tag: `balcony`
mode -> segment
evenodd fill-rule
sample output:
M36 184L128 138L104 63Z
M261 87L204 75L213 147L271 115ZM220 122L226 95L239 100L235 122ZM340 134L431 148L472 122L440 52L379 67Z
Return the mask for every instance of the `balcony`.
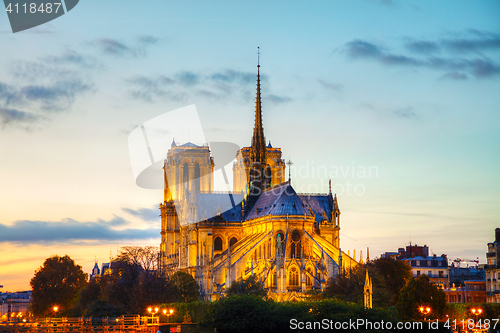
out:
M486 257L489 258L497 257L496 256L496 252L488 252L487 254L486 252Z
M495 264L497 265L485 265L484 268L486 270L500 269L500 264Z

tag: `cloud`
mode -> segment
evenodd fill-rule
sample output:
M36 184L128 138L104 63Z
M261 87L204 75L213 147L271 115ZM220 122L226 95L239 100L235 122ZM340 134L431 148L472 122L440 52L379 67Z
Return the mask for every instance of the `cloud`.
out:
M151 102L157 99L173 101L181 101L185 100L190 96L202 97L211 100L220 100L226 98L235 98L241 100L246 100L251 93L251 89L255 89L256 79L255 73L238 71L229 69L206 74L202 74L191 71L181 71L174 73L170 76L161 75L155 76L146 76L142 75L129 78L126 81L130 88L128 93L131 98ZM283 96L270 95L273 103L281 103L291 100L287 97ZM267 76L261 76L261 81L267 81Z
M459 53L474 52L479 52L491 50L500 50L500 35L491 34L487 35L480 35L480 38L461 38L445 39L441 41L442 45L450 51Z
M121 209L131 215L138 217L147 222L159 222L160 220L158 207L153 207L155 208L143 208L137 209L123 208Z
M18 88L6 84L0 83L0 107L17 106L27 106L31 109L38 106L42 110L51 112L65 110L69 108L74 101L76 95L84 93L90 90L92 86L88 83L84 83L81 79L74 79L72 80L64 80L55 82L49 85L43 84L31 84L22 86Z
M148 35L143 35L138 37L138 42L142 44L149 45L155 44L157 43L159 39L155 37Z
M379 56L383 53L379 46L362 40L357 39L350 42L346 43L347 51L348 55L352 58L374 58Z
M405 45L408 50L415 53L425 54L429 54L438 52L440 50L440 46L435 42L428 41L424 41L420 40L421 41L414 41L410 42Z
M235 71L236 70L224 70L226 71L217 72L210 75L209 78L213 81L217 82L232 83L236 82L242 84L254 84L256 81L256 77L255 73ZM260 80L265 80L262 75Z
M135 52L130 48L124 44L114 39L106 38L102 38L95 41L96 46L100 49L102 53L114 55L122 55L132 53L130 54L135 55Z
M86 94L94 89L94 85L88 73L89 68L98 66L98 62L92 58L69 49L58 55L47 56L34 61L26 62L20 61L12 63L9 67L9 75L5 75L0 82L0 107L2 111L0 117L0 124L4 126L11 126L29 130L34 129L31 125L37 120L50 120L59 112L70 110L77 97Z
M93 222L81 222L68 218L58 222L48 221L18 220L12 225L6 225L0 224L0 242L11 242L16 243L20 242L43 243L86 241L107 241L148 239L158 237L158 228L138 229L131 228L119 229L114 227L123 227L129 223L119 216L115 216L114 218L108 221L100 220Z
M7 125L32 123L40 119L40 116L36 115L23 111L14 109L4 108L0 107L0 122L3 126Z
M280 96L272 94L266 96L263 98L273 104L279 104L286 103L292 101L292 98L291 98L287 96Z
M381 46L370 42L357 39L350 41L343 46L348 57L354 60L369 59L376 61L387 66L403 66L417 68L424 68L446 72L443 77L456 78L462 78L467 76L467 73L479 79L493 77L500 74L500 66L484 54L471 58L455 56L456 51L466 52L500 49L500 36L491 34L481 38L471 39L443 39L439 41L427 41L423 40L407 42L405 48L414 55L397 54L389 52ZM432 55L442 49L446 49L452 54L447 57L439 57ZM460 71L462 75L446 74Z
M41 59L50 64L74 64L80 66L84 68L93 68L98 67L98 61L93 57L81 54L76 51L68 49L60 55L56 56L52 55Z
M342 84L338 83L330 83L325 81L321 79L318 79L318 81L324 88L336 91L340 91L343 90L344 86Z
M197 84L198 82L199 84L200 79L199 75L189 71L184 71L177 74L176 75L177 80L180 84L188 86L192 86Z
M100 38L88 43L97 48L102 54L107 55L121 57L134 57L145 56L148 46L158 43L158 38L151 36L147 35L143 35L138 37L134 45L130 45L116 39L110 38Z
M404 108L397 109L394 111L394 115L400 118L413 119L418 118L418 116L414 111L413 107L408 107Z
M461 80L467 80L468 78L466 74L456 71L451 71L446 73L442 76L440 77L443 79L449 79L458 81Z

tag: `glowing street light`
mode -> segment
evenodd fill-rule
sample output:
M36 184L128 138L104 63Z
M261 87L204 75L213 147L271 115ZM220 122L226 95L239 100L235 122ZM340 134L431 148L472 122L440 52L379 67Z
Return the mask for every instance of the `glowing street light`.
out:
M428 307L421 306L419 307L419 311L424 317L424 322L426 319L426 315L430 313L431 312L431 308L427 306Z
M483 310L482 308L473 308L471 309L472 315L473 313L476 317L480 315L482 315L480 314L484 311Z
M167 317L167 323L169 323L169 318L174 312L175 311L171 308L172 309L163 309L164 316L165 314Z
M155 314L158 313L159 309L160 308L156 307L153 310L153 307L148 307L148 309L147 309L150 314L151 314L152 318L152 325L153 323L153 319Z

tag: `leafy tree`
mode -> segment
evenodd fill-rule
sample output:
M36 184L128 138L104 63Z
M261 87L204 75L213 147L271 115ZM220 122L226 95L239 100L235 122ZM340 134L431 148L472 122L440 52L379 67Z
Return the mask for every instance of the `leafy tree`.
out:
M238 295L236 296L222 299L213 304L210 310L200 324L203 326L216 328L218 332L237 332L241 333L268 332L274 332L276 327L274 312L271 302L267 302L260 298L254 297L247 295Z
M411 268L404 262L388 258L380 258L358 267L338 276L330 282L326 289L325 294L329 297L334 297L346 301L363 304L363 292L367 268L373 285L373 305L379 307L388 307L396 304L401 289L411 277Z
M141 313L149 306L153 304L170 303L175 302L177 292L176 287L165 277L155 275L148 278L141 278L139 282L134 285L133 291L133 295L130 306L134 313Z
M388 293L390 297L389 305L394 305L397 303L400 291L412 277L411 267L406 262L389 258L378 258L368 264L370 274L374 270L384 279L384 291ZM380 286L374 285L374 289Z
M101 276L97 276L88 282L85 287L80 290L78 297L78 303L76 308L79 312L79 316L83 316L81 315L87 316L86 312L90 305L101 297L102 289L102 281Z
M443 291L434 284L430 283L429 279L425 274L416 278L411 278L405 287L401 289L398 302L396 308L401 319L406 320L416 319L414 320L422 319L422 315L419 311L419 306L428 306L431 308L431 312L427 316L427 318L440 318L444 316L447 306L446 301L446 297Z
M250 295L262 297L266 296L267 292L264 288L263 283L257 280L257 275L252 275L246 279L241 280L233 282L228 290L227 295L230 296L246 294L244 295Z
M113 306L124 307L131 313L133 308L131 302L133 299L133 293L135 286L139 283L142 270L140 266L129 263L125 261L113 261L111 264L111 274L105 275L101 277L101 298L109 304Z
M33 299L31 304L33 313L37 316L47 315L52 312L52 308L55 304L60 308L61 314L67 311L75 305L79 291L86 285L87 278L87 274L83 272L81 265L75 265L74 261L67 255L60 257L56 255L46 259L42 266L36 271L34 276L30 282L32 289L32 297Z
M170 280L176 292L176 300L182 302L188 302L197 300L199 297L199 286L195 280L190 274L179 271L172 275Z

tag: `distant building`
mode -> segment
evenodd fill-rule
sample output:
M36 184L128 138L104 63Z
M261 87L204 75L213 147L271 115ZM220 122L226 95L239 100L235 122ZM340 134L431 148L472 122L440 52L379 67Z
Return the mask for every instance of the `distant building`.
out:
M96 261L93 270L92 268L92 272L90 276L90 280L91 280L100 275L100 269L99 269L97 261Z
M31 299L31 291L23 291L25 292L4 293L0 293L0 321L4 322L9 321L20 321L28 316L28 312L29 306Z
M474 267L456 267L452 264L449 268L449 275L450 285L454 283L457 287L464 286L464 281L485 281L485 273L484 269L478 265Z
M445 254L439 256L434 255L429 257L429 249L426 245L422 246L414 245L410 245L405 248L399 248L397 252L387 252L381 256L398 260L405 261L411 267L413 276L417 277L421 275L425 275L429 277L430 282L439 285L440 288L445 289L449 284L448 260Z
M484 267L485 268L486 288L486 301L489 303L500 303L500 281L497 280L500 279L500 263L499 259L500 245L500 228L495 228L495 241L487 244L488 248L488 252L486 253L487 263Z
M422 275L428 275L430 282L439 285L439 287L443 289L447 287L449 283L448 264L447 256L444 254L439 257L435 255L431 257L425 257L421 256L408 258L402 260L407 262L411 267L414 278Z
M464 282L464 286L456 286L452 283L452 287L444 289L446 297L448 303L486 303L486 286L484 280L468 280Z

